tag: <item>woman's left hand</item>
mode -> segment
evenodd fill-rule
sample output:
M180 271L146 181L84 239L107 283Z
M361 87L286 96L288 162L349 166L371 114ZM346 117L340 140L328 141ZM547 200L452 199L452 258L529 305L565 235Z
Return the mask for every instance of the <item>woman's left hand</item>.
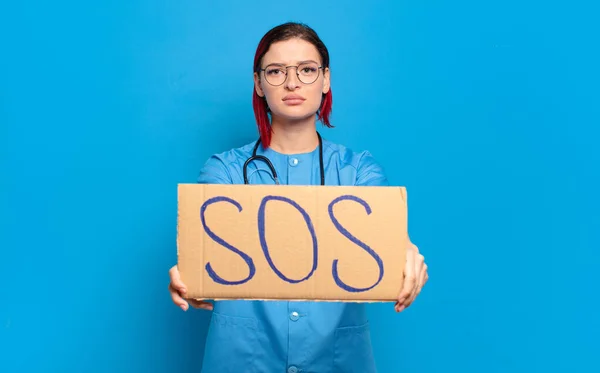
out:
M420 253L418 247L409 241L406 254L406 262L404 272L404 279L403 286L399 294L395 307L396 312L400 312L409 307L419 294L429 277L427 271L428 267L424 260L424 256Z

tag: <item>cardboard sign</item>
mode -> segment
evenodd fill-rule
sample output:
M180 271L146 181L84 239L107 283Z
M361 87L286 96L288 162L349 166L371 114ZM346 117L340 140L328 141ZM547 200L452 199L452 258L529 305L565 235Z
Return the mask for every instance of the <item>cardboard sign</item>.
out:
M295 186L283 185L244 185L180 184L178 188L178 268L190 298L203 299L317 300L328 301L394 301L401 290L408 238L406 190L402 187Z

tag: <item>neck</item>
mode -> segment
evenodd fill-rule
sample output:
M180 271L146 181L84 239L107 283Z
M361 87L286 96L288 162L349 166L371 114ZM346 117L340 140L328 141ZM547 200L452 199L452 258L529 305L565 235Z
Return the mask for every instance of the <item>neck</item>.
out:
M318 144L318 137L316 131L316 118L310 118L306 120L295 122L286 122L278 120L274 117L272 123L272 129L273 129L270 147L275 151L285 154L294 154L311 152L317 148Z

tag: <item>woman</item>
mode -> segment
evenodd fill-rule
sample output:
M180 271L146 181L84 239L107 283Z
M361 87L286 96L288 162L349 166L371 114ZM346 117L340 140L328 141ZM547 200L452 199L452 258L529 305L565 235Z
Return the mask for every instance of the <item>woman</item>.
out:
M263 37L255 54L253 105L260 135L259 141L210 157L200 172L199 183L244 184L243 165L253 152L268 157L276 170L280 184L309 184L375 186L388 184L383 170L368 152L356 152L321 138L316 129L317 118L330 128L329 117L332 105L328 50L313 29L301 24L287 23L274 28ZM364 303L253 301L216 301L207 338L202 372L356 372L367 373L376 371L370 343L369 326ZM404 283L395 306L398 313L413 302L428 278L426 265L416 246L409 244ZM196 308L213 309L213 304L186 299L186 290L175 265L170 271L171 282L169 286L173 302L186 311L189 303ZM274 184L274 179L265 162L255 161L248 166L247 180L251 184Z

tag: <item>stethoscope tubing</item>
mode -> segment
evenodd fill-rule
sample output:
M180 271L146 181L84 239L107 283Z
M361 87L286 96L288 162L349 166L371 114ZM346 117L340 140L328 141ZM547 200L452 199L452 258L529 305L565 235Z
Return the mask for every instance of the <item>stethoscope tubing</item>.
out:
M265 156L261 155L257 155L257 150L261 142L260 137L256 142L253 151L252 156L248 158L245 162L243 166L243 172L244 184L249 184L247 176L247 168L250 163L255 160L260 160L266 163L270 170L274 179L276 184L279 185L278 175L271 161ZM324 167L323 152L322 139L319 133L317 131L317 135L319 140L319 161L320 171L321 185L325 185L325 178Z

